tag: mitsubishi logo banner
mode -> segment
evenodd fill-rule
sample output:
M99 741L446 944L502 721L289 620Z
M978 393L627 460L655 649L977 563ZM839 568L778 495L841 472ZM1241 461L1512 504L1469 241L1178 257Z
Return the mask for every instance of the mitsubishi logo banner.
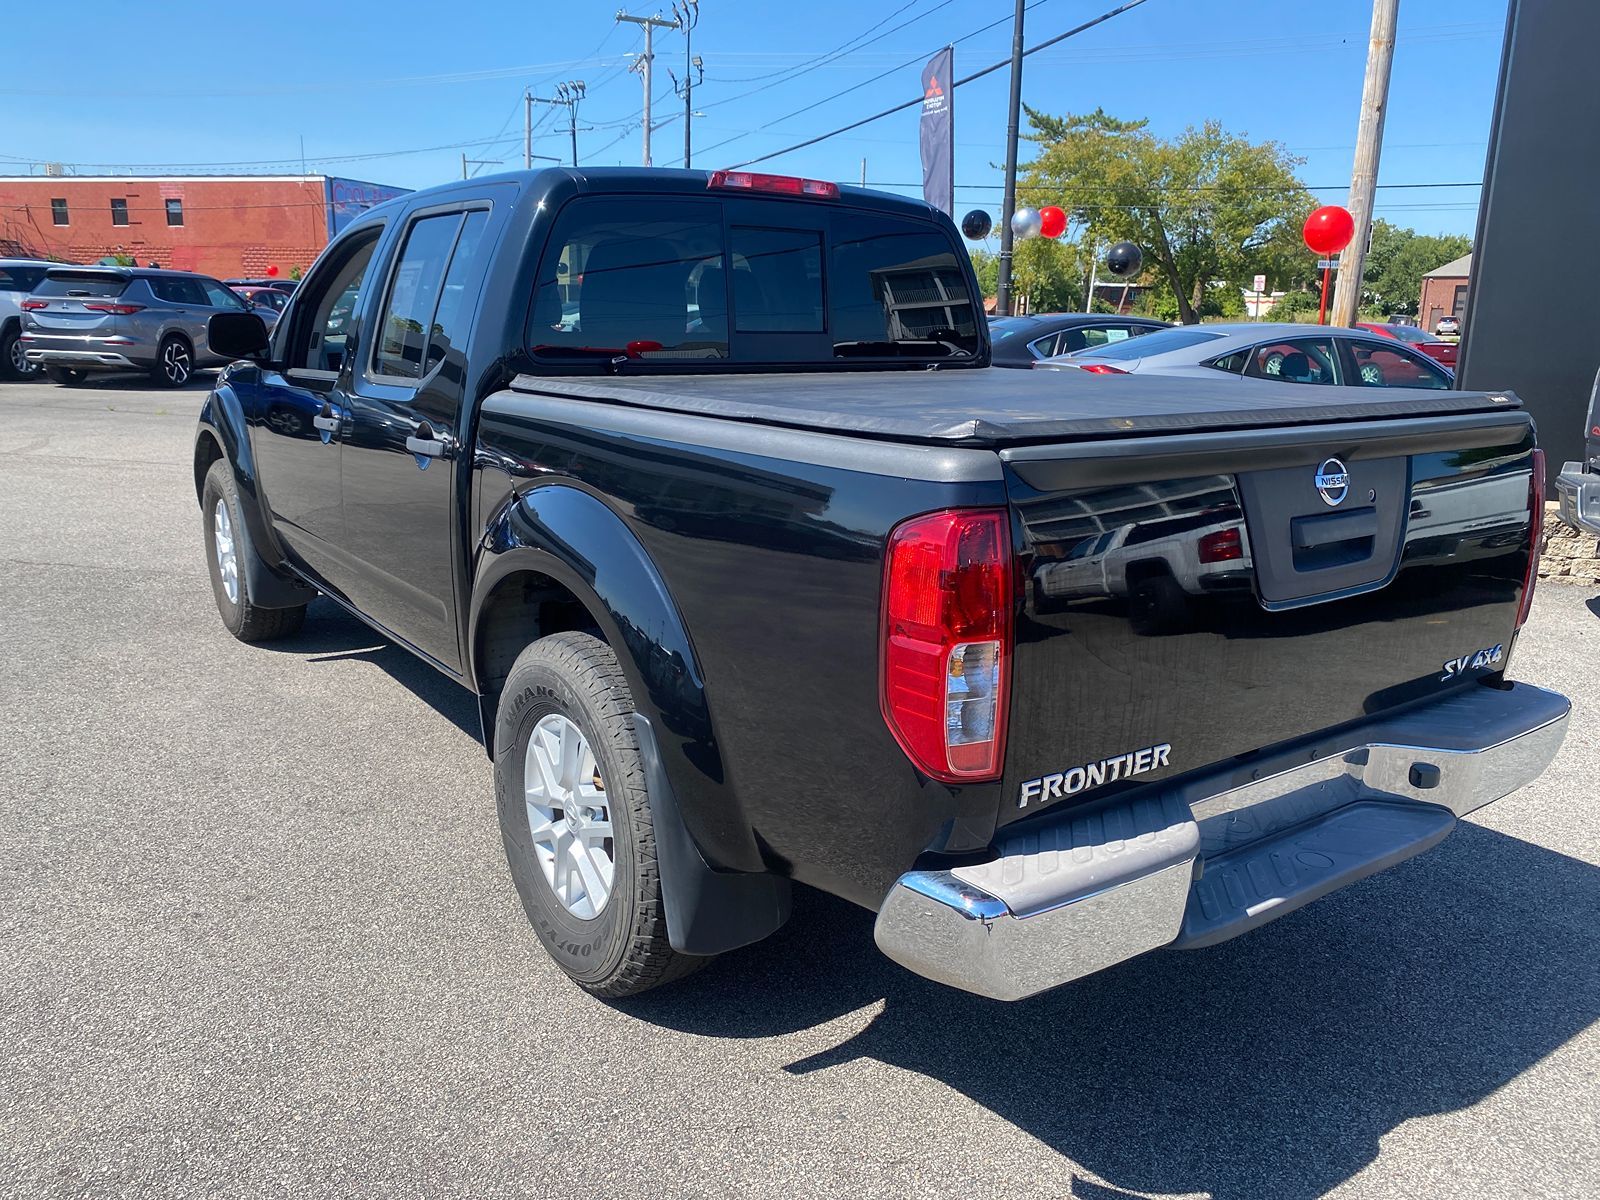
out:
M953 47L946 47L931 59L922 72L923 97L919 133L924 198L932 206L953 216Z

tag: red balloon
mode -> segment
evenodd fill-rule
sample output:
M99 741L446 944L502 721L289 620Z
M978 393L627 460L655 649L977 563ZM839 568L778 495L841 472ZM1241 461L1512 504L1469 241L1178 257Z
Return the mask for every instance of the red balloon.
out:
M1303 239L1308 248L1317 254L1326 256L1339 253L1351 243L1355 232L1353 218L1348 210L1340 206L1325 206L1317 209L1308 216L1303 228Z
M269 277L276 277L279 273L279 268L275 263L266 267L266 275Z
M1045 206L1040 208L1040 235L1046 238L1057 238L1065 232L1067 224L1067 215L1062 208L1055 206Z

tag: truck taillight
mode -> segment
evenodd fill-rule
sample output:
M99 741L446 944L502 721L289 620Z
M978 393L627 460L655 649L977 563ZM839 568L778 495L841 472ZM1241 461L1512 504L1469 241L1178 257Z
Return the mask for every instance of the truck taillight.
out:
M1239 527L1232 527L1206 535L1198 540L1198 561L1206 564L1226 561L1241 560L1243 556L1242 538Z
M967 782L998 777L1003 760L1012 649L1012 593L1009 519L1005 509L958 509L929 514L903 522L890 533L886 556L882 625L881 706L887 724L904 751L923 772L945 782Z
M1541 448L1532 451L1532 466L1529 495L1530 546L1521 599L1515 625L1519 630L1528 619L1535 589L1541 556L1544 512L1545 474L1545 454Z

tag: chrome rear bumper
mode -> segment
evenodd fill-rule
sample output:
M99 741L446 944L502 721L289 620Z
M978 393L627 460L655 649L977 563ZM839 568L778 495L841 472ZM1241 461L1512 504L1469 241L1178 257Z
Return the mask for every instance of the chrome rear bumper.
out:
M1566 462L1555 482L1561 519L1576 530L1600 536L1600 475L1585 470L1582 462Z
M980 995L1014 1001L1063 984L1158 947L1199 948L1229 939L1434 846L1455 827L1458 818L1533 781L1553 759L1565 735L1570 702L1556 693L1521 683L1500 687L1480 686L1268 759L1142 790L1136 796L1042 818L1002 831L992 860L977 865L906 873L893 886L876 919L875 940L886 955L919 974Z

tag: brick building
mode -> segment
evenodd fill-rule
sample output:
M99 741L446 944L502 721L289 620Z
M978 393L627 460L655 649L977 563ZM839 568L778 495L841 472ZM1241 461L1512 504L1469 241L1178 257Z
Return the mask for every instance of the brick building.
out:
M130 255L140 264L198 271L218 277L264 274L273 265L285 276L308 267L329 239L356 214L407 190L322 175L238 176L44 176L0 177L0 256L51 258L74 263L92 263L118 255Z
M1471 253L1426 273L1423 277L1418 310L1420 327L1430 333L1436 332L1438 322L1441 316L1453 316L1464 319L1471 270L1472 258Z

